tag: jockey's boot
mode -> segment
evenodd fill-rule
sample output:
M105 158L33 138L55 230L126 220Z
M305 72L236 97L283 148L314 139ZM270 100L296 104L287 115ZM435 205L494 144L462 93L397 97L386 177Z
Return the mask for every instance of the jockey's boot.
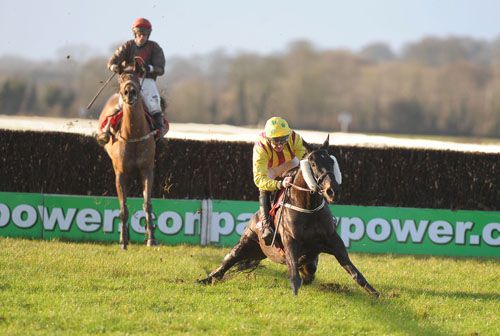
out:
M96 139L99 145L104 146L109 142L111 134L110 133L110 129L111 123L109 118L108 121L101 131L97 136Z
M157 138L158 140L162 138L162 133L163 135L165 127L164 124L163 113L159 112L156 113L152 115L153 119L154 127L156 131L157 129Z
M111 117L112 117L118 113L121 109L120 105L118 103L111 114L107 116L107 123L96 137L96 139L99 145L104 146L109 142L111 135L110 128L111 130Z
M271 202L270 198L271 192L266 191L262 190L259 190L259 198L260 208L259 206L260 216L262 221L261 226L261 237L264 241L267 246L271 245L273 239L274 233L272 226L270 214L269 213L271 209Z

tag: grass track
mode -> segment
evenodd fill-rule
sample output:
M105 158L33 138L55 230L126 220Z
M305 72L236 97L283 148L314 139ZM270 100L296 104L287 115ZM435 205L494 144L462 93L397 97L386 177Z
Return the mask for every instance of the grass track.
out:
M230 279L212 286L201 286L194 282L216 266L229 249L185 246L162 246L154 249L133 244L128 251L120 251L118 245L37 241L0 238L0 335L134 334L273 335L382 335L498 335L500 328L500 262L496 260L354 254L351 259L383 296L380 300L373 299L355 284L332 256L322 254L316 280L311 286L302 287L297 298L293 296L287 280L285 267L265 261L262 267L251 273L230 274Z

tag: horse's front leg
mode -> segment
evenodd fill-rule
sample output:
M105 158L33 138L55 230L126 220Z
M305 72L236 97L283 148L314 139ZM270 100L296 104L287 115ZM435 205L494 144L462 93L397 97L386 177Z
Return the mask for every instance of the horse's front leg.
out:
M126 204L127 196L127 192L126 188L127 178L125 174L116 172L115 182L117 193L118 198L120 206L120 217L121 221L120 226L120 245L122 249L126 250L129 242L129 230L127 222L128 222L128 218L129 214L128 209Z
M286 262L288 267L288 271L290 283L294 293L294 295L297 295L302 282L299 271L299 265L298 261L299 255L299 248L298 244L294 239L286 237L284 240L284 246L286 258Z
M153 169L149 170L145 170L141 171L142 180L143 188L143 197L144 201L143 205L143 209L146 215L146 242L147 246L156 246L157 244L154 233L154 229L152 214L151 195L154 176Z
M335 231L330 239L327 244L327 247L324 252L329 253L334 255L337 260L340 264L346 271L356 282L360 286L365 289L368 293L376 297L380 297L380 293L371 286L360 271L357 269L350 259L346 249L345 245L339 235Z

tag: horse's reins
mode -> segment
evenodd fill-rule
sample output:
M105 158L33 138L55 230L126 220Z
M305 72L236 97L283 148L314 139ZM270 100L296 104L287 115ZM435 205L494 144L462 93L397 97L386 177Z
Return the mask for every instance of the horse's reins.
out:
M325 201L323 198L321 204L317 207L313 209L307 209L298 207L286 202L284 197L283 201L279 203L282 205L281 212L284 206L285 207L286 207L293 210L304 213L314 213L322 209L325 205ZM289 190L290 187L293 187L295 189L306 192L314 193L314 190L307 188L302 187L292 183L290 185L286 190ZM326 173L321 174L317 181L318 186L320 185L322 181L326 176L333 175L333 172L329 171L324 172ZM323 189L317 191L318 194L322 194Z
M282 206L280 210L280 211L277 224L276 223L276 228L274 233L272 243L271 241L271 246L273 246L275 241L276 237L281 221L283 209L283 206ZM284 192L284 194L282 202L279 204L283 205L284 201L285 202L288 196L289 188L286 188Z

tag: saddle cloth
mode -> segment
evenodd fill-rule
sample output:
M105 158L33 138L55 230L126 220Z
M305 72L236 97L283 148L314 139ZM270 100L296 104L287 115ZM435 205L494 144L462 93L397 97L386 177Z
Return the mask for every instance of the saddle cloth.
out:
M107 116L100 121L99 126L100 133L103 129L108 123L109 122L111 127L115 132L119 130L122 118L123 118L123 111L121 110L116 113L112 115L108 116ZM149 113L145 111L145 117L149 125L151 130L154 130L154 125L153 120ZM168 132L169 128L169 123L165 116L164 115L163 121L164 119L164 124L165 128L163 134L160 136L162 137Z

